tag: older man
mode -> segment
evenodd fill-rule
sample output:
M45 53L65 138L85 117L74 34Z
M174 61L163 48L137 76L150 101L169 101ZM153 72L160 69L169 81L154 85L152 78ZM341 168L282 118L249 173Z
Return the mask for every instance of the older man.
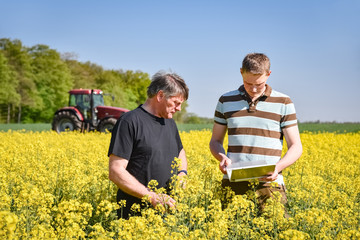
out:
M187 162L186 157L175 121L172 118L174 113L181 110L181 105L188 97L189 90L183 79L178 75L174 73L168 73L160 71L154 75L148 89L147 93L148 97L144 104L134 110L124 114L117 122L113 130L108 154L109 158L109 178L118 186L117 201L126 200L126 207L118 210L118 217L128 218L131 214L130 210L132 205L136 203L140 204L143 197L148 196L151 204L155 207L158 203L173 208L176 201L166 194L157 194L146 187L151 180L157 180L159 189L162 187L167 188L171 177L172 163L175 157L181 159L181 164L177 172L179 176L187 174Z

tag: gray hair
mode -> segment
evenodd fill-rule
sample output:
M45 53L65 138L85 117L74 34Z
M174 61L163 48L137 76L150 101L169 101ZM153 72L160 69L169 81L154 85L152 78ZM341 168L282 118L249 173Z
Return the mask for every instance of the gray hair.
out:
M160 90L162 90L166 98L168 98L174 96L181 95L186 101L188 98L189 90L185 82L182 77L175 73L167 72L163 71L159 71L153 75L151 84L148 86L147 93L148 97L151 98L155 96Z

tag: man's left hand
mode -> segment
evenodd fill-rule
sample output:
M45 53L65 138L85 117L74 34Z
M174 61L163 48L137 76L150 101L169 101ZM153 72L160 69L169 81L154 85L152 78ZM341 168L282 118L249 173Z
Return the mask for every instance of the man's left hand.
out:
M260 177L259 181L275 181L277 178L279 174L277 169L275 168L274 172L270 172L267 177L261 178Z

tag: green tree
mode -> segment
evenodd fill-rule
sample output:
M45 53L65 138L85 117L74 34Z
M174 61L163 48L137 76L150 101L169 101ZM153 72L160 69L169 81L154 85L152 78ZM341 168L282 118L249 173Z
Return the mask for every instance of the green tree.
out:
M20 40L11 40L7 38L2 38L0 41L0 48L3 52L5 56L8 60L8 64L9 64L12 70L16 72L14 83L16 86L16 90L20 97L20 102L16 105L17 109L17 122L20 122L22 118L22 107L35 107L42 104L42 100L38 97L37 92L36 86L34 82L33 70L31 64L32 60L27 52L27 48L23 46Z
M27 47L23 46L20 40L11 40L3 37L0 41L0 50L2 54L0 61L1 79L2 86L0 100L1 109L7 109L0 112L1 115L8 115L8 121L16 121L16 113L17 115L17 122L50 122L53 117L54 112L59 108L67 104L68 96L68 90L76 88L101 89L106 93L112 94L115 98L114 102L110 101L111 98L105 95L105 104L129 109L133 109L146 100L147 96L147 88L151 81L148 74L140 71L104 70L101 66L88 62L82 63L77 61L75 54L69 53L65 53L61 55L55 50L46 45L39 44L31 47Z
M200 117L193 113L188 113L184 116L183 123L192 124L211 124L213 123L213 119L212 118Z
M16 90L16 89L18 85L18 80L16 76L16 72L13 70L11 68L8 64L8 62L4 55L2 50L0 50L0 86L1 84L0 93L0 105L6 106L7 110L7 114L6 121L8 124L10 121L10 111L12 106L18 106L20 103L20 96ZM1 112L0 113L0 120L2 119Z
M73 79L70 71L64 61L60 58L60 54L55 50L50 48L46 45L39 44L29 48L28 53L33 58L32 64L34 79L38 93L42 100L42 105L37 108L29 109L29 114L34 121L50 122L53 117L55 111L59 108L67 104L68 96L68 91L73 87Z
M129 91L135 98L135 104L137 105L141 104L146 101L147 95L147 87L150 85L151 81L149 77L149 74L139 71L135 71L135 72L130 70L124 71L120 70L119 72L121 75L126 87Z
M127 94L125 90L125 86L121 76L118 72L112 70L110 71L108 70L101 73L96 80L98 88L102 89L104 93L104 96L105 104L118 107L129 108L129 110L132 106L130 102L134 100L129 99ZM115 97L113 102L111 96Z
M90 62L81 63L81 62L76 61L76 60L68 58L64 60L71 72L71 73L73 80L73 84L74 82L73 88L77 88L90 89L97 88L97 83L96 81L102 73L104 71L102 67Z
M195 114L191 113L189 113L189 115L188 113L184 122L186 123L193 124L198 124L202 123L200 118Z
M98 77L97 82L98 86L106 93L109 93L115 97L114 103L108 105L110 105L131 109L135 108L146 100L147 95L146 94L147 88L150 83L149 74L138 71L137 72L129 71L125 72L121 70L117 71L113 70L106 70ZM104 97L108 100L109 98Z

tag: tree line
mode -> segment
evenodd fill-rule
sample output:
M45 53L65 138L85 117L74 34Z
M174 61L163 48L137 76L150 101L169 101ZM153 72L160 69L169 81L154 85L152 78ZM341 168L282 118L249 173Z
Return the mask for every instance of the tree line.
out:
M106 105L126 108L132 110L145 101L147 96L146 92L151 80L149 74L141 71L121 70L106 70L102 67L96 64L89 62L78 62L74 53L60 53L46 45L40 44L29 47L23 45L19 39L0 38L0 123L50 123L56 110L68 104L68 90L79 88L88 89L101 89L105 93L109 93L115 97L113 101L110 96L104 95ZM182 105L182 111L177 113L174 117L177 122L185 122L187 102ZM197 118L195 114L190 114L188 118L190 122L199 122L201 118Z

